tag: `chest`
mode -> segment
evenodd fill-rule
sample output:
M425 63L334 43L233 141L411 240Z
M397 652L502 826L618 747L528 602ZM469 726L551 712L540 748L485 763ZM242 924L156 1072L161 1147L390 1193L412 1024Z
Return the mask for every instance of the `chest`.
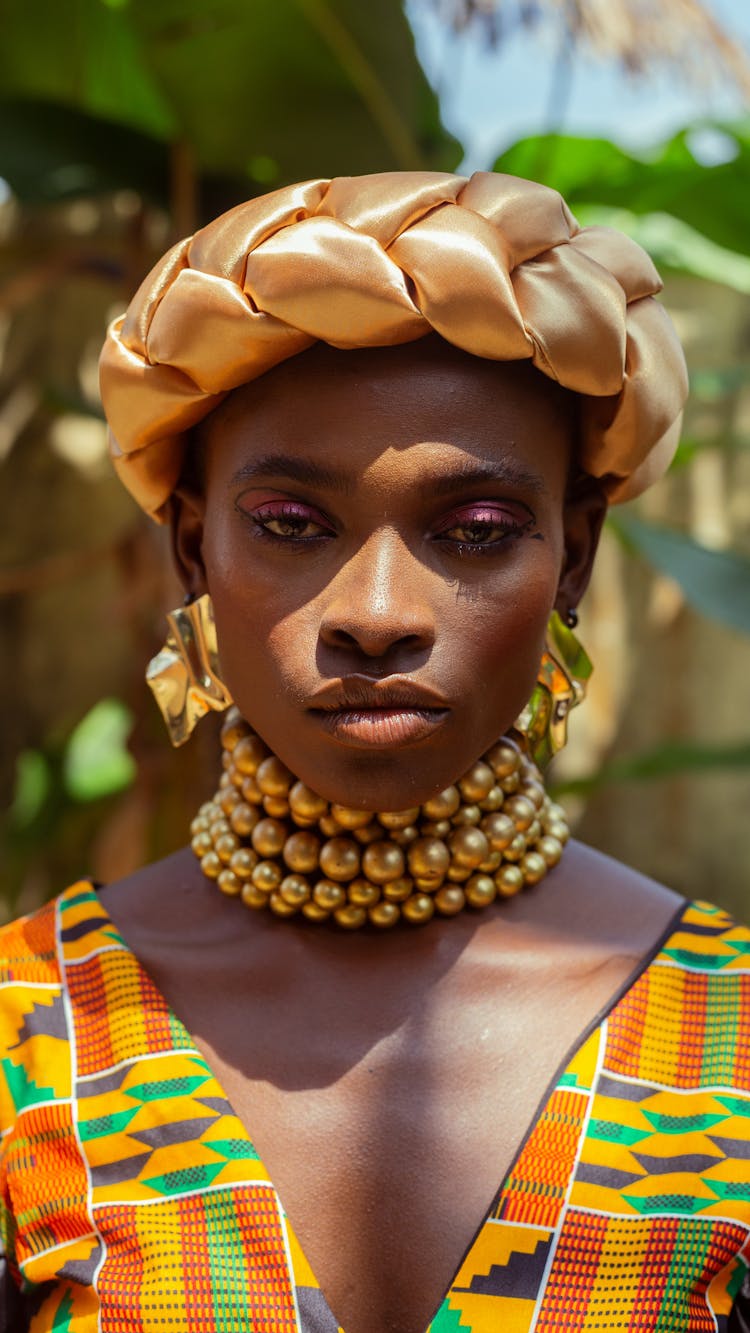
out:
M348 994L349 1014L343 997L308 993L299 983L285 1003L256 1004L255 1021L248 1022L247 1000L233 1009L219 992L211 1004L202 990L199 1044L265 1164L308 1262L346 1333L422 1333L440 1305L467 1248L487 1217L558 1067L618 980L614 969L605 967L592 995L560 978L528 986L519 977L507 989L491 976L477 975L468 985L472 1002L451 986L433 988L428 1005L404 1006L400 1017L371 993Z

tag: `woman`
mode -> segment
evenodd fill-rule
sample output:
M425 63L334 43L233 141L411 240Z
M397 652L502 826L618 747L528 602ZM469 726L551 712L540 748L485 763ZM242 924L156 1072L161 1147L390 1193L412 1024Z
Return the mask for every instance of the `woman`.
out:
M531 761L555 748L588 669L568 630L586 587L607 502L633 496L664 470L674 447L685 390L684 366L647 256L623 236L578 225L555 192L509 177L411 174L305 183L241 206L172 250L109 333L101 377L116 467L143 507L167 524L187 601L149 675L175 740L182 741L201 712L230 703L218 793L193 821L191 846L118 885L75 884L56 904L3 932L3 1116L7 1327L35 1330L230 1330L370 1333L469 1330L741 1329L750 1217L747 934L717 909L696 905L571 840Z

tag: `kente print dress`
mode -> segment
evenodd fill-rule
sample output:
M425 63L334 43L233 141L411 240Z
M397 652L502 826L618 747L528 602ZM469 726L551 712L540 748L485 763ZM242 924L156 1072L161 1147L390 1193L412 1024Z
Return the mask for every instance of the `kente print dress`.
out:
M341 1333L261 1162L210 1069L103 909L91 884L81 882L39 912L0 931L0 1224L3 1253L0 1329L12 1333ZM428 1333L552 1333L636 1330L640 1333L736 1333L749 1329L750 1201L750 933L717 908L684 904L655 951L579 1041L548 1092L516 1159L429 1325Z

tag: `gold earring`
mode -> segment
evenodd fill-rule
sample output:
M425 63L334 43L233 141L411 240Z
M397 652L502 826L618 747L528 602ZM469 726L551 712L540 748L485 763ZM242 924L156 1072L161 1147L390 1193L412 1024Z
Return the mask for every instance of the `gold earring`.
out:
M204 595L167 614L169 629L165 645L147 666L146 678L164 718L173 746L179 746L187 740L198 722L209 710L224 711L233 701L219 675L218 649L212 603L209 594Z
M542 768L565 746L567 739L567 721L570 710L582 702L593 668L589 658L570 626L570 621L578 623L575 612L568 613L569 624L565 624L557 612L553 611L547 626L545 646L535 686L530 699L514 724L515 729L526 736L529 755Z

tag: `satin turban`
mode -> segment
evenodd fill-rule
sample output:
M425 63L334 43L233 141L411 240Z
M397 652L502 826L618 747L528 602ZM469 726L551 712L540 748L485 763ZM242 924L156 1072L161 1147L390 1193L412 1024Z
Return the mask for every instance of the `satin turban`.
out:
M612 502L632 498L664 472L676 447L687 382L683 353L664 307L653 298L662 285L650 258L633 240L598 225L581 228L560 195L550 188L508 175L478 172L469 179L452 174L407 172L311 181L286 187L237 206L171 249L144 280L124 316L110 326L101 359L101 394L109 424L111 457L121 478L147 513L160 520L181 473L186 431L207 415L228 392L321 340L339 349L399 345L433 332L470 354L499 361L529 359L543 373L582 397L579 461L584 471L602 479Z

